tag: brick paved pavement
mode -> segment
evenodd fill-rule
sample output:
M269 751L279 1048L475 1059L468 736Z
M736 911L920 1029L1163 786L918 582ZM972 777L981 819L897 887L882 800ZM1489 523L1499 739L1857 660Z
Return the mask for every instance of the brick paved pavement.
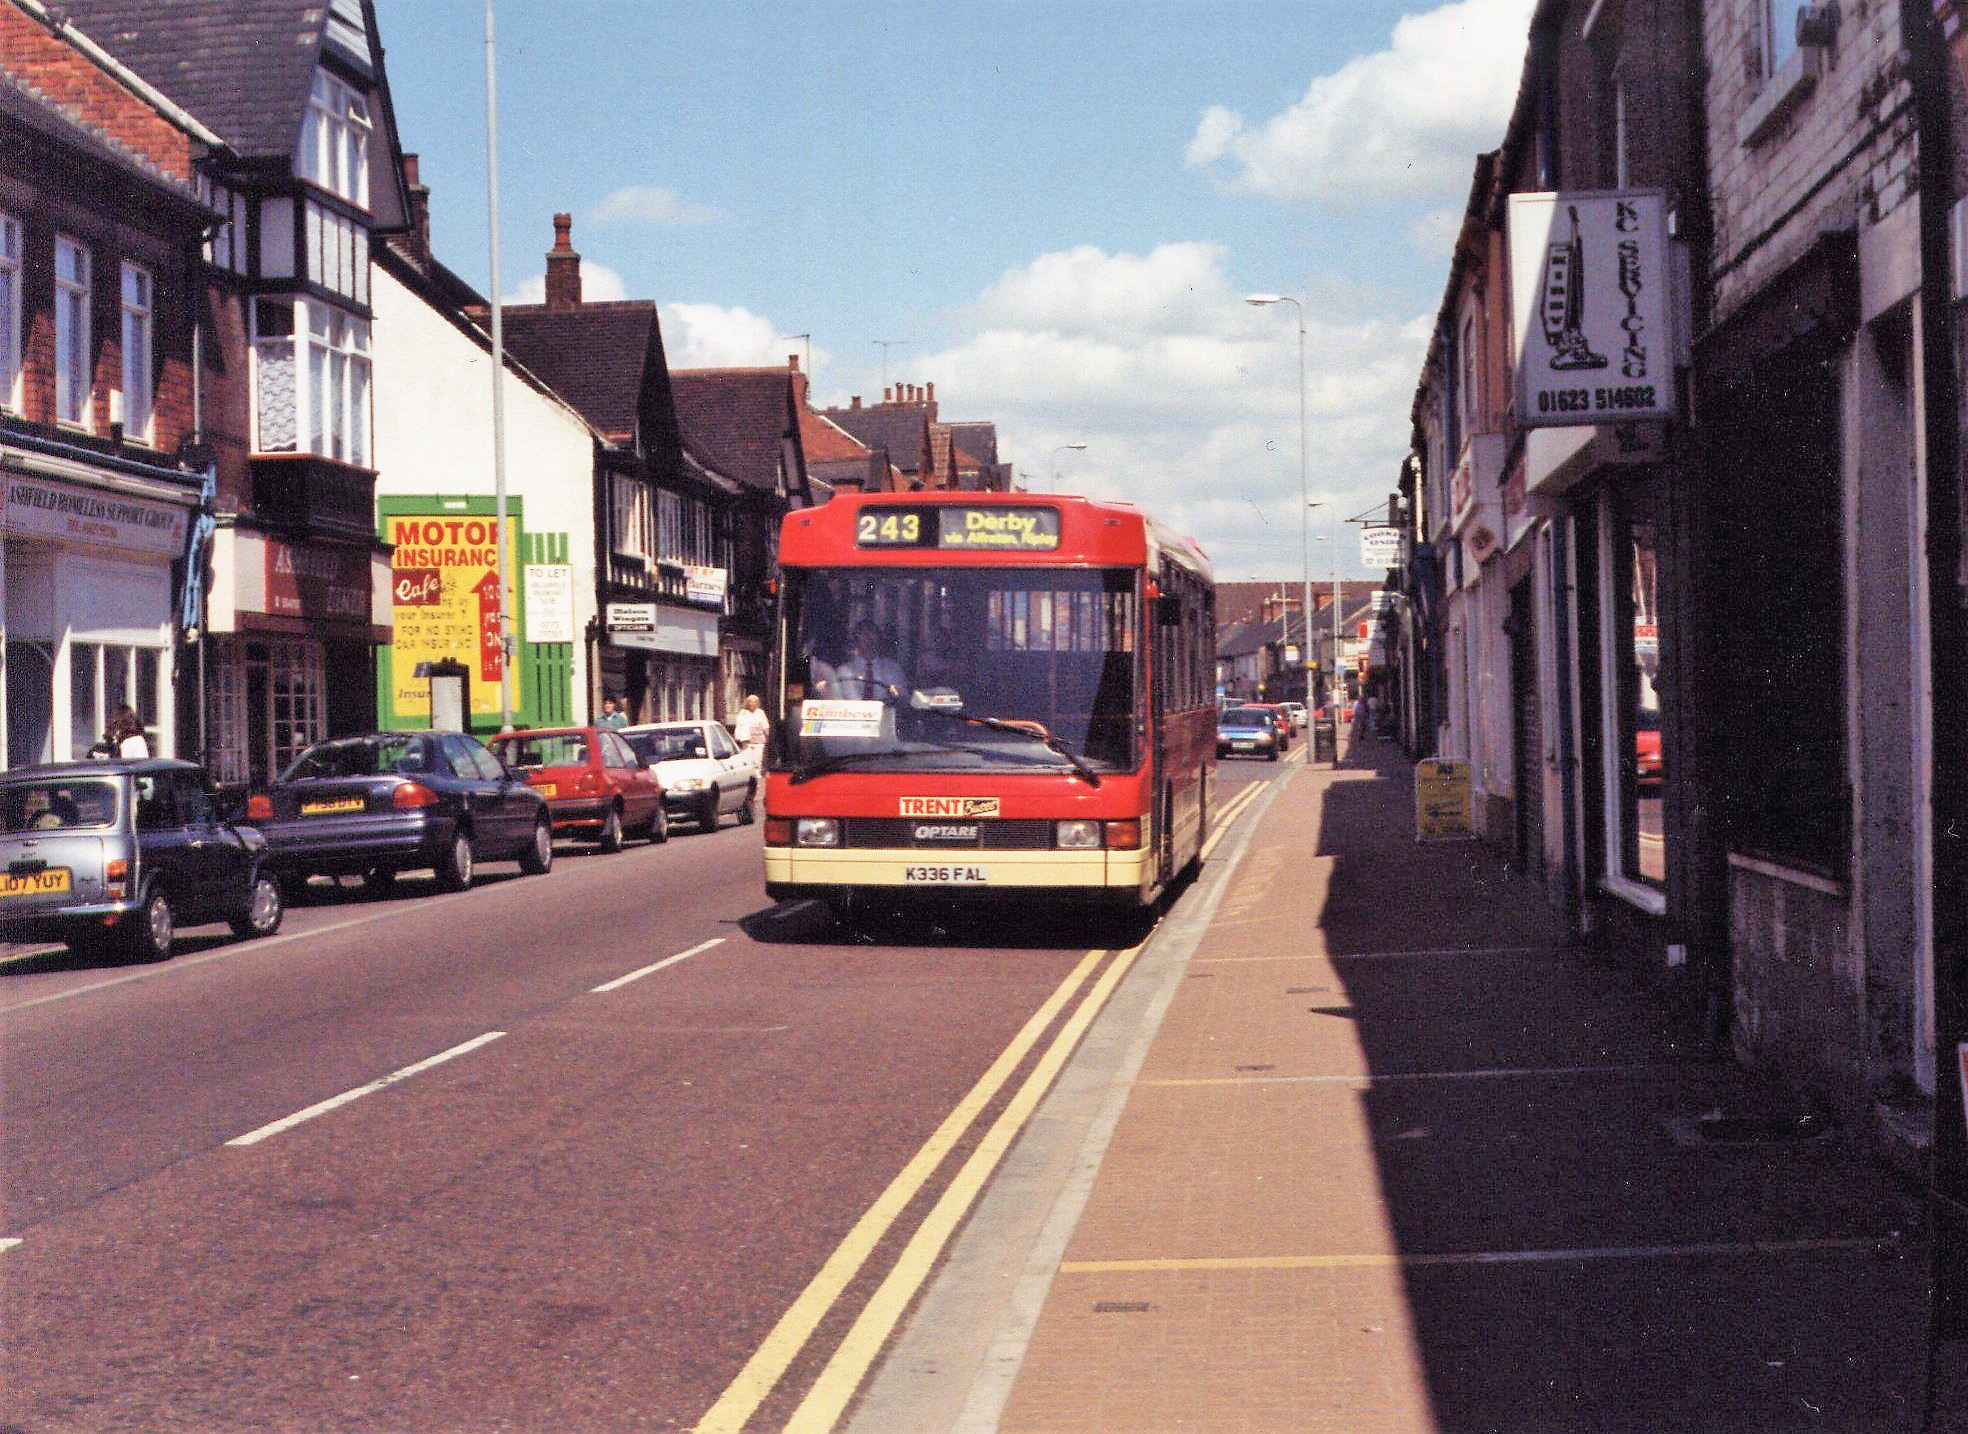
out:
M1810 1429L1886 1434L1917 1428L1926 1262L1916 1201L1844 1141L1715 1149L1677 1144L1668 1122L1714 1109L1775 1110L1785 1099L1732 1066L1705 1060L1637 981L1609 960L1566 950L1540 896L1474 843L1420 847L1411 842L1409 769L1390 745L1373 743L1338 771L1301 770L1271 806L1166 1015L1049 1293L999 1427L1008 1434L1284 1434L1288 1431L1717 1434Z

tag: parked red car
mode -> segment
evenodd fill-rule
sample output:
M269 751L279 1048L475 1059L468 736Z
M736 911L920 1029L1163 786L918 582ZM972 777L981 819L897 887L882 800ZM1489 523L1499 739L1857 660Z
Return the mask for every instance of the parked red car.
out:
M597 842L603 851L619 851L629 836L641 836L658 843L668 839L662 784L642 763L625 741L612 730L587 727L520 731L489 738L488 746L545 798L555 834L576 836Z
M1663 772L1660 713L1658 709L1642 709L1637 712L1635 739L1635 786L1640 793L1651 795L1658 794L1662 784Z

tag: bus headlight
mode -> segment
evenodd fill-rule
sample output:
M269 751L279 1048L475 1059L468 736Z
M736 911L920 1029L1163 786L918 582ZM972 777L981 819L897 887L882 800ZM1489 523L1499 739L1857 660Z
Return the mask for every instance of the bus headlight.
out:
M1055 846L1061 850L1086 850L1099 849L1102 844L1101 822L1094 820L1075 819L1056 822L1055 830Z
M795 835L795 844L804 847L838 848L841 844L841 828L838 819L815 817L802 817L797 820Z

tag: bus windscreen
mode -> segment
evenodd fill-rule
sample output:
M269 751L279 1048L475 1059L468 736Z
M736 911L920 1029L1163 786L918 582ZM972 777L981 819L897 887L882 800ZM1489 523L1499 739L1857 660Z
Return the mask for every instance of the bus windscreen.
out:
M1096 771L1133 771L1140 760L1139 575L1135 570L995 567L786 569L781 593L786 647L773 754L776 767L799 774L823 770L971 772L1060 771L1078 764Z

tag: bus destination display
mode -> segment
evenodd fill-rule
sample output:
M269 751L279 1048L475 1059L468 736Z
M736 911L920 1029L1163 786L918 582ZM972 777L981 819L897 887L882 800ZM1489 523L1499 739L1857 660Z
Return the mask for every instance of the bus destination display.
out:
M933 508L868 508L857 514L856 545L865 548L930 548L965 551L1053 551L1060 546L1061 526L1059 510L1047 507L1016 507L940 505Z

